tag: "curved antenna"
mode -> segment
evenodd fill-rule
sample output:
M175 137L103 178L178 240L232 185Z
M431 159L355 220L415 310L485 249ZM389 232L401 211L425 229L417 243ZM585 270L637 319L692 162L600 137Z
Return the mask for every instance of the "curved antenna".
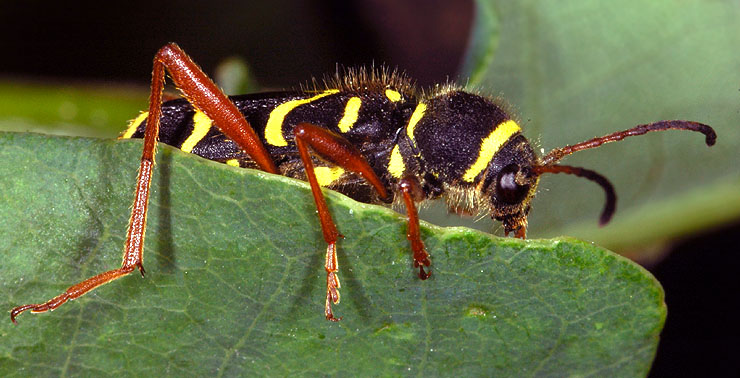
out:
M607 178L593 171L583 168L564 165L544 165L542 166L537 166L533 168L534 172L538 174L547 173L564 173L582 177L595 182L601 186L604 190L606 195L606 202L599 221L600 226L607 224L611 219L615 212L616 206L616 194L614 188Z
M641 135L654 131L661 131L671 129L686 130L699 132L705 135L705 141L708 146L714 145L716 140L716 133L710 126L696 122L677 120L671 121L663 121L647 124L639 125L630 129L614 133L601 137L595 138L576 144L554 149L544 156L541 161L541 166L548 166L560 160L564 157L578 151L597 147L610 142L619 141L627 137Z

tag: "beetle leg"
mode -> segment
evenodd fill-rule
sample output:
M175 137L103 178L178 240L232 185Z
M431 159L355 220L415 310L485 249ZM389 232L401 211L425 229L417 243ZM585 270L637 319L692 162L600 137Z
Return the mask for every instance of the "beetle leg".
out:
M424 266L431 266L429 256L421 239L420 234L418 213L416 208L414 199L419 197L420 193L420 188L415 178L407 177L400 180L399 184L399 188L403 196L406 207L408 218L408 224L407 237L411 244L414 260L414 267L419 268L419 278L423 280L427 279L432 274L424 271Z
M314 171L314 167L309 152L308 147L319 156L336 165L359 174L369 182L378 192L381 197L385 198L389 195L379 178L359 151L340 135L315 125L303 123L296 126L294 130L295 140L312 192L317 208L324 238L328 245L326 254L325 267L327 274L327 287L325 309L326 320L337 321L342 319L334 316L331 307L332 303L337 304L340 299L339 290L338 266L336 250L337 239L341 237L332 218Z
M99 286L124 276L138 268L143 276L143 250L149 194L161 113L162 93L165 81L165 70L169 73L175 84L194 106L202 110L220 130L246 152L263 170L277 174L277 169L261 141L250 125L236 107L215 85L189 57L173 42L160 49L154 58L148 118L140 167L138 172L134 203L129 223L121 268L99 274L70 287L63 293L44 303L19 306L11 310L10 317L12 322L16 323L15 318L21 313L28 310L37 313L55 309L69 300L77 298Z

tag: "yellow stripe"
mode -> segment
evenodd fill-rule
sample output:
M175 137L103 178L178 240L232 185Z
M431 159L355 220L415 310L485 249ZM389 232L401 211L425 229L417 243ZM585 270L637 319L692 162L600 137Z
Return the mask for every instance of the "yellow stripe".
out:
M199 110L197 110L193 116L193 131L183 143L180 148L183 152L191 152L198 142L204 138L210 129L212 125L212 120Z
M482 142L480 151L477 159L473 165L467 170L463 176L463 180L467 182L473 182L476 177L486 168L496 153L507 140L513 135L521 131L519 126L514 120L508 120L498 125Z
M329 185L338 179L345 172L343 168L339 167L315 167L314 170L317 180L320 186L324 187Z
M400 153L399 146L395 145L392 150L388 166L388 170L394 178L401 178L406 168L402 157Z
M236 167L240 167L239 160L237 159L230 159L224 162L227 163L225 164Z
M406 128L407 134L410 140L414 141L414 132L416 125L422 118L426 109L426 105L423 103L419 103L415 109L411 117L410 118L409 123Z
M401 98L401 94L397 91L390 89L386 89L385 94L388 99L392 102L396 102L400 100Z
M143 112L134 119L130 121L126 131L118 138L123 139L127 139L131 138L141 124L141 123L145 121L148 115L148 112Z
M265 128L265 139L268 144L275 146L287 146L287 142L284 137L282 131L282 125L287 114L295 108L301 105L306 104L326 96L339 92L337 89L330 89L310 98L289 101L282 104L273 109L271 112Z
M359 112L361 105L361 99L358 97L353 97L348 100L345 108L343 118L338 122L338 127L343 134L349 131L357 120Z

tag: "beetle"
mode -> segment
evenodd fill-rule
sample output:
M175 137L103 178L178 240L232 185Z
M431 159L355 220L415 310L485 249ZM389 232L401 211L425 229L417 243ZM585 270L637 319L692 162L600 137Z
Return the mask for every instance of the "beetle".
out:
M149 109L131 122L120 138L144 138L144 143L121 267L86 279L46 302L15 307L10 314L12 322L23 311L46 312L137 269L144 275L143 252L149 192L157 140L187 152L235 166L259 169L308 181L317 207L320 226L327 245L325 264L326 282L325 319L337 321L330 305L338 303L340 286L336 248L340 234L325 202L322 187L336 190L362 202L404 205L408 216L407 234L413 254L413 264L422 280L428 278L431 261L420 235L417 203L444 197L451 212L468 214L482 212L501 222L507 235L525 238L530 204L541 176L546 173L563 173L582 177L598 183L606 193L606 203L599 222L606 225L616 210L616 193L607 178L589 169L558 164L561 159L575 152L654 131L673 129L701 132L708 146L715 144L716 134L710 126L696 122L679 120L653 122L553 150L541 157L537 155L512 116L490 98L445 85L427 95L420 95L405 76L388 70L352 70L327 81L326 85L292 91L263 93L226 97L179 46L171 42L160 49L154 59ZM162 96L167 71L185 98L163 103Z

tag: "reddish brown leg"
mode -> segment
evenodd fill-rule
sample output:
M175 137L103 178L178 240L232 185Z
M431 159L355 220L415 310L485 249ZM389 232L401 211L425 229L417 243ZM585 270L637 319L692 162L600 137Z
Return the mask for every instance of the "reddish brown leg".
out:
M403 195L408 217L408 226L407 237L411 244L414 260L414 267L419 267L419 277L423 280L427 279L432 274L424 271L424 266L430 266L429 255L426 250L420 235L419 220L418 213L415 204L415 200L421 196L417 181L413 178L405 178L400 180L399 185L399 189Z
M308 148L309 147L318 155L332 163L361 175L377 190L381 197L387 198L387 191L378 177L361 154L344 138L330 131L314 125L304 123L295 127L294 132L296 145L301 157L317 208L321 226L324 238L328 245L326 254L325 267L327 274L327 287L325 307L325 315L327 320L335 321L342 320L333 315L331 304L339 304L340 296L339 292L340 284L337 274L338 268L336 249L337 238L341 237L332 218L316 176Z
M143 276L144 270L142 263L144 239L150 185L161 112L162 92L164 86L166 69L177 86L192 103L209 117L221 131L252 157L263 170L277 174L277 169L259 138L235 106L176 44L172 43L160 49L154 59L148 118L141 161L137 179L134 204L128 228L121 268L109 271L90 278L69 288L62 294L44 303L23 305L12 309L10 316L12 322L21 313L27 310L37 313L55 309L67 301L79 297L101 285L110 282L127 274L138 268Z
M514 235L516 238L525 239L526 239L526 227L523 226L516 230Z

